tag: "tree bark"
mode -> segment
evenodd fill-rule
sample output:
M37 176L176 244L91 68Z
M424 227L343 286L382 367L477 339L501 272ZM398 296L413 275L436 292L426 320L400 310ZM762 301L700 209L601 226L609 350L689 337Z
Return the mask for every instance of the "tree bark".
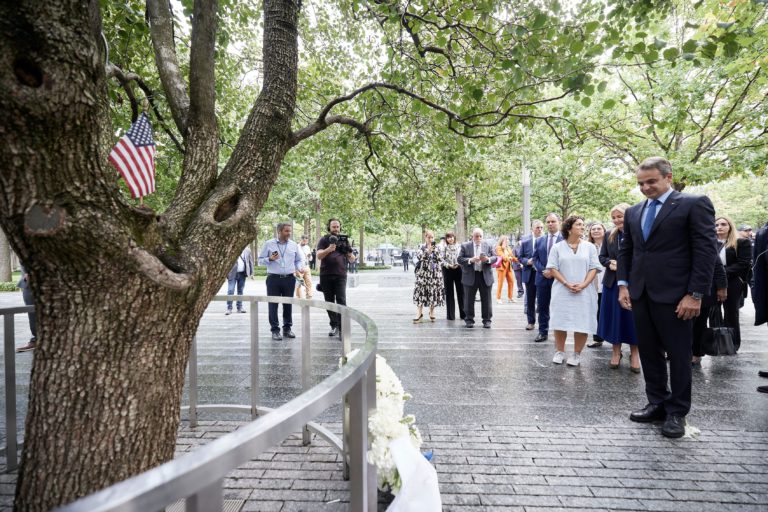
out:
M220 175L211 180L211 167L217 161L215 120L209 89L199 91L207 100L192 104L182 174L193 186L196 203L187 196L170 230L162 215L128 204L116 186L116 171L107 164L107 153L114 142L110 125L98 3L52 1L0 4L0 62L8 72L0 74L0 219L4 232L27 270L38 313L38 345L33 360L24 447L15 503L17 510L49 510L158 465L173 457L185 368L190 344L199 320L229 269L245 245L255 238L255 220L271 189L290 144L296 94L298 1L266 1L264 9L264 86L247 120L233 155ZM200 44L207 47L197 56L212 58L210 25Z
M467 226L466 211L466 205L464 196L460 188L456 188L456 226L457 224L456 233L458 243L462 243L466 241Z
M4 232L0 229L0 282L10 282L12 278L11 251L10 246Z

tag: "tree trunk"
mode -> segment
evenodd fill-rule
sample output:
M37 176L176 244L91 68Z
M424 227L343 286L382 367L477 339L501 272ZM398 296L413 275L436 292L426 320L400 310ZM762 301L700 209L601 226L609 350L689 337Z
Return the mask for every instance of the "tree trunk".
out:
M358 263L364 260L364 255L365 253L364 248L365 236L364 238L365 232L365 228L362 224L359 229L359 236Z
M12 278L11 251L9 243L7 238L2 230L0 230L0 282L10 282Z
M116 171L106 163L109 148L114 142L109 117L99 3L50 1L0 4L0 60L8 72L0 74L0 190L0 224L28 273L38 315L38 343L33 359L24 448L14 504L18 510L48 511L173 458L185 369L190 343L202 314L237 256L254 237L254 225L293 140L290 128L296 96L298 1L266 1L264 8L264 85L225 169L208 178L218 155L214 113L208 97L192 88L188 138L181 179L169 218L127 203L116 186ZM195 19L215 19L216 2L195 3ZM194 27L192 54L204 59L205 51L195 46ZM201 121L198 117L209 111L212 118Z
M323 224L321 218L321 204L319 199L316 199L314 203L315 209L315 223L316 221L315 230L315 238L314 243L315 247L322 235L321 228Z

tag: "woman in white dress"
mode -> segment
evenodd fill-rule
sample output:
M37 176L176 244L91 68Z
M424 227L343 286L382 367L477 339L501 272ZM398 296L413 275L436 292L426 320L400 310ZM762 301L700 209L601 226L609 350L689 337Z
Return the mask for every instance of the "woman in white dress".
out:
M574 333L574 351L567 361L568 366L579 366L581 353L586 343L588 335L597 332L597 290L592 282L602 269L595 246L582 238L585 228L584 218L572 215L563 222L561 230L564 239L553 246L549 254L547 268L551 270L555 281L552 288L550 307L550 328L554 331L556 351L552 363L561 364L566 361L565 344L568 331Z

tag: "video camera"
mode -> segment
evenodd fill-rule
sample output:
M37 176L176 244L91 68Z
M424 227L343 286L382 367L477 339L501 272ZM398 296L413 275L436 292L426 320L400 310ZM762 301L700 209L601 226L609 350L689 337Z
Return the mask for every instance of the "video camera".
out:
M352 249L349 240L349 236L344 234L337 235L329 235L328 239L330 244L336 244L336 251L340 252L340 253L345 255L351 253Z

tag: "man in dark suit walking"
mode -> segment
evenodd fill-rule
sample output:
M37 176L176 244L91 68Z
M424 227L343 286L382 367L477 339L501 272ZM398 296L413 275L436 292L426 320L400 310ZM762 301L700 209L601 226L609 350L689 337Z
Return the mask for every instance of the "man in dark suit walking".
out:
M714 226L714 207L707 197L679 193L672 188L672 170L670 162L660 156L643 160L636 172L637 183L646 200L626 210L624 225L624 237L619 250L617 274L621 307L632 310L637 337L648 402L644 408L631 413L630 420L637 422L664 420L662 435L672 438L682 437L685 432L685 418L691 407L692 320L700 313L702 297L708 292L712 281L717 248ZM670 359L668 373L665 355Z
M533 254L536 240L542 236L543 228L543 223L538 219L533 221L531 225L532 229L531 235L523 239L521 243L519 260L522 266L522 281L525 286L526 299L525 312L527 319L527 323L526 330L533 330L536 322L536 302L537 294L535 281L536 279L536 271L533 265Z
M546 269L548 261L548 255L553 245L557 243L563 239L560 229L560 217L555 213L549 213L545 219L547 233L536 240L532 258L536 273L535 279L537 299L539 327L539 332L534 341L542 342L547 340L550 315L549 309L551 298L551 290L554 279L550 270Z
M475 297L478 290L480 291L482 320L484 328L490 328L492 315L491 302L491 290L494 282L490 264L495 262L497 258L493 253L493 247L483 240L483 231L479 228L475 228L472 233L472 241L462 244L459 253L457 260L462 270L462 284L464 288L465 327L470 328L474 327Z

